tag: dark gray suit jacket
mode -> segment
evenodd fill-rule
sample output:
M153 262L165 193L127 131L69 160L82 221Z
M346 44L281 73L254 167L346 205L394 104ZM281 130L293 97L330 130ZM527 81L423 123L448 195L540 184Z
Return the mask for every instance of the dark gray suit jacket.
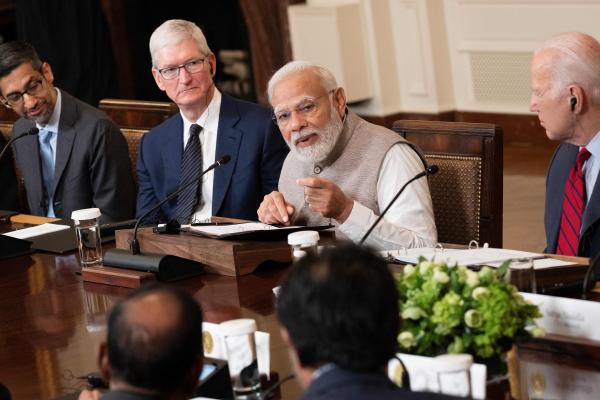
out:
M105 113L75 98L61 90L62 105L57 138L53 201L55 214L59 218L71 219L71 211L98 206L102 213L102 222L118 221L132 218L134 210L134 202L135 196L127 145L117 125L109 119ZM30 212L36 215L47 215L47 200L42 179L38 140L38 136L28 136L15 142L13 147L17 162L23 174ZM14 124L13 137L28 130L35 125L34 121L21 118Z

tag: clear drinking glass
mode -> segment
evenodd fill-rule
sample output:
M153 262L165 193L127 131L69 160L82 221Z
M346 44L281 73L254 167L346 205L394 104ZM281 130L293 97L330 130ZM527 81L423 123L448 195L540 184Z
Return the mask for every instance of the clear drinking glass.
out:
M97 266L102 265L103 257L101 243L99 220L101 214L99 208L90 208L88 209L77 210L72 212L72 217L74 224L76 235L76 239L80 257L80 263L82 267Z
M225 340L228 365L235 399L246 400L256 400L260 399L260 378L257 359L255 342L256 322L252 319L239 319L224 322L220 324L220 330Z
M308 230L304 231L300 231L292 233L288 235L288 243L291 247L292 251L292 258L293 262L296 262L307 254L310 253L316 253L318 248L318 244L320 237L318 231L313 231Z
M510 264L511 272L511 282L517 287L519 291L524 292L537 293L537 283L534 265L534 259L530 258L520 258L518 259L513 259Z

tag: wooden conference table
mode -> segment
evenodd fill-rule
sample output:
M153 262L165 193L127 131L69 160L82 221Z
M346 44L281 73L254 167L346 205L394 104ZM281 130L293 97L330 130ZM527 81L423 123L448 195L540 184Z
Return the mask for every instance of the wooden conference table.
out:
M106 336L106 317L111 307L127 293L127 289L83 282L81 278L78 257L74 252L63 255L39 253L0 261L0 381L9 388L14 399L50 399L76 393L86 385L77 377L96 370L96 353L98 345ZM232 277L207 274L175 283L189 290L202 305L205 321L217 323L234 318L252 318L257 321L258 329L271 333L271 368L282 378L291 373L287 351L280 337L274 311L272 288L276 286L289 267L284 265L264 265L248 276ZM489 398L544 398L534 395L548 385L542 374L538 380L519 377L519 367L540 368L541 374L545 368L563 366L564 385L573 384L576 391L582 391L581 386L593 380L600 382L600 357L590 357L590 350L585 348L578 354L577 346L569 350L572 354L549 352L550 346L542 345L532 349L517 349L511 359L511 375L512 397L506 388L490 388ZM302 391L292 379L281 386L282 399L299 399ZM589 398L599 398L599 392L591 393ZM0 225L0 231L7 231L8 225ZM585 382L576 381L578 376L585 376Z

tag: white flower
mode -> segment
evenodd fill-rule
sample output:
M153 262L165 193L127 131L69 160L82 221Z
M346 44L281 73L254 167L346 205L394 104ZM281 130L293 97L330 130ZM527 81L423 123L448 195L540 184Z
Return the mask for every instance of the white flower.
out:
M446 272L442 271L438 268L437 267L434 271L433 275L433 279L438 282L444 284L448 282L449 282L450 279L448 274Z
M417 341L412 332L408 331L403 331L398 335L397 339L399 343L402 347L407 349L416 345Z
M425 275L426 274L433 268L434 265L435 264L430 261L422 261L419 265L419 271L421 275Z
M470 287L475 287L479 285L480 281L479 282L479 277L477 273L471 270L467 270L466 273L466 284Z
M481 315L479 311L472 309L470 309L465 313L464 318L466 325L472 328L476 328L480 327L483 323L483 320Z
M417 271L416 270L416 269L414 265L413 265L410 264L405 266L402 272L403 272L405 278L406 277L410 276Z
M401 315L402 319L408 319L417 320L421 318L422 317L427 315L421 308L417 307L408 307L404 310L403 310Z
M489 294L489 290L487 288L479 286L474 289L472 293L472 296L474 300L479 301L483 300Z

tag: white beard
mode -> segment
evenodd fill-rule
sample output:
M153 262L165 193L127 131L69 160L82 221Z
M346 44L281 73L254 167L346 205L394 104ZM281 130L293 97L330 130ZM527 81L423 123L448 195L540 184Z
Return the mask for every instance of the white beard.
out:
M337 113L334 107L332 107L328 124L323 129L305 128L300 131L292 133L291 139L288 143L292 154L302 161L306 162L315 163L321 162L327 158L333 149L340 135L343 128L343 124L341 119ZM310 135L315 133L318 137L317 142L307 147L296 147L295 143L300 139Z

